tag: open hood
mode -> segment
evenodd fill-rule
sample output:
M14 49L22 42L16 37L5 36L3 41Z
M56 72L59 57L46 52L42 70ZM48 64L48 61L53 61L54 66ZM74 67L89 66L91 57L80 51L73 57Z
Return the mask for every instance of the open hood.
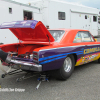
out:
M28 20L26 21L18 21L14 22L4 23L0 25L0 29L10 29L10 30L19 40L26 41L30 41L45 42L50 42L48 41L53 42L54 40L54 38L52 36L43 24L42 22L34 20Z

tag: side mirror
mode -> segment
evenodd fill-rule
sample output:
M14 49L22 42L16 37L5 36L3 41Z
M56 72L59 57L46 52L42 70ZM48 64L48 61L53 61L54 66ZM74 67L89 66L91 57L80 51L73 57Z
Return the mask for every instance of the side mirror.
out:
M97 39L95 37L95 42L97 42Z

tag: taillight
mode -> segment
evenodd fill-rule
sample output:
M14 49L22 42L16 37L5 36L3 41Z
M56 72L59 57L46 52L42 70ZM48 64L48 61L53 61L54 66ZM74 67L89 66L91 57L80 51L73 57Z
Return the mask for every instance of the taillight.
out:
M29 59L33 59L33 54L28 54L30 55L25 55L25 57L23 58Z
M37 52L33 52L33 55L37 56L39 54Z
M38 61L38 52L33 52L33 61L39 62Z
M31 54L30 57L30 59L33 59L33 54Z

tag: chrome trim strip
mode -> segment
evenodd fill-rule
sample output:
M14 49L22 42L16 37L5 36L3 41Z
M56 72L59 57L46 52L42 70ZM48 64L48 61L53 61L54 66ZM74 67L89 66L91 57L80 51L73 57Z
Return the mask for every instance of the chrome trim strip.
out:
M91 45L87 45L87 46L91 46L94 45L92 46L96 45L100 45L100 44L92 44Z
M84 45L80 45L76 46L73 46L61 47L49 49L38 50L40 51L43 51L56 49L65 48L71 47L75 47L86 46Z

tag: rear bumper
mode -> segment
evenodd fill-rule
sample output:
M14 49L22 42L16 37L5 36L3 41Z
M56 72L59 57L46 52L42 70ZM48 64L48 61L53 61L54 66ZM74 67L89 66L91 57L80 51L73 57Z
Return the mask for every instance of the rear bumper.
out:
M39 65L35 63L31 62L22 61L16 60L10 60L10 63L13 63L12 68L25 70L36 71L41 72L42 70L42 65Z

